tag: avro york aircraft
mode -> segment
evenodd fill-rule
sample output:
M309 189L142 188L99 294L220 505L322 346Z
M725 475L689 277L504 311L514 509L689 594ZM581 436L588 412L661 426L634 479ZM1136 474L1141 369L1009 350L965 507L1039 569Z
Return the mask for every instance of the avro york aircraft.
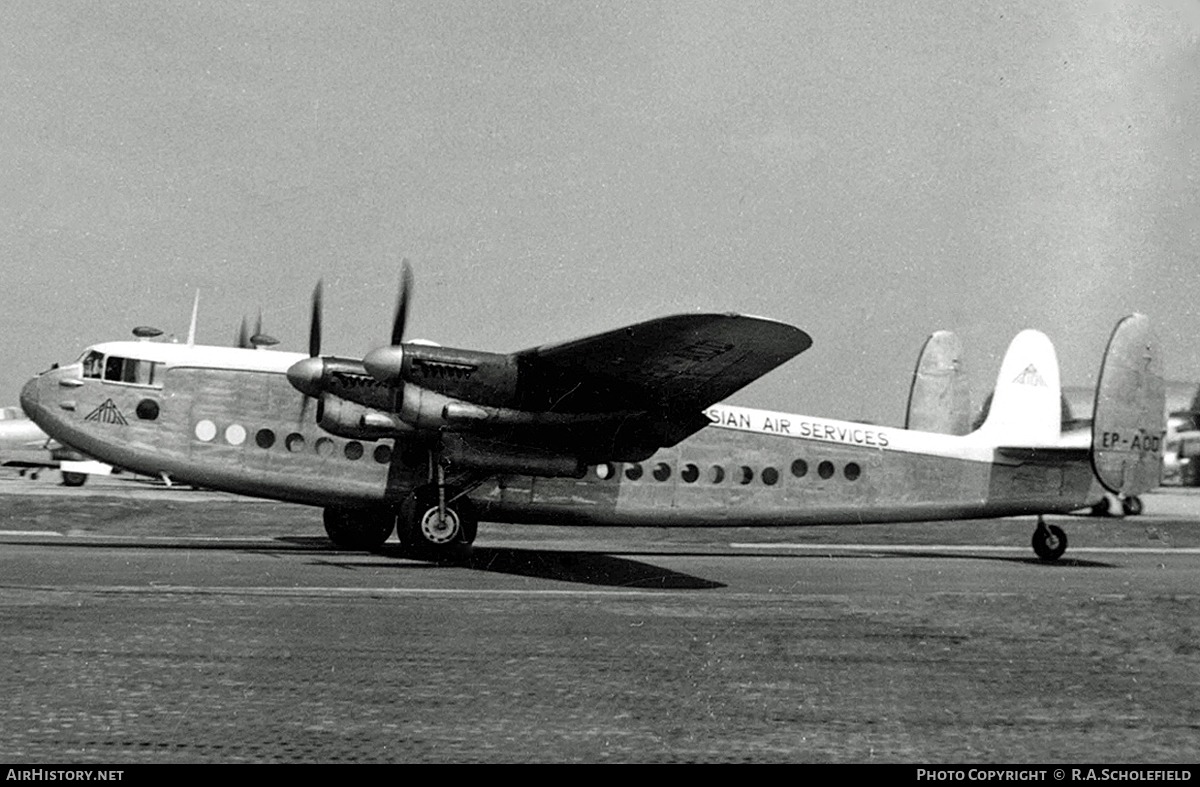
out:
M781 322L730 314L692 314L662 318L575 340L503 355L403 340L412 279L406 264L391 343L359 359L321 355L321 287L314 292L309 354L139 341L101 343L87 349L77 361L42 373L24 386L20 400L26 412L46 433L104 462L193 485L323 507L326 532L337 547L375 549L396 530L401 543L417 555L436 558L456 553L475 539L477 522L684 526L845 524L1037 515L1032 547L1042 559L1058 559L1068 543L1061 527L1045 525L1042 515L1093 506L1109 491L1127 498L1159 484L1164 426L1162 364L1148 318L1134 314L1117 324L1104 357L1090 434L1062 435L1058 362L1048 338L1033 330L1018 334L1004 359L987 419L978 429L961 435L959 404L945 417L927 416L937 430L901 429L724 405L721 400L811 346L807 333ZM915 411L936 412L936 401Z

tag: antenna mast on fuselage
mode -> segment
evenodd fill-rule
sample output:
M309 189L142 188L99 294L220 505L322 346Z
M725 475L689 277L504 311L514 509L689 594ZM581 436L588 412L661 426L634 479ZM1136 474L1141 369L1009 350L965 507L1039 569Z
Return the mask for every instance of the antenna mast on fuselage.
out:
M200 295L200 291L197 290L194 301L193 309L187 343L188 346L194 346L198 314L198 307Z

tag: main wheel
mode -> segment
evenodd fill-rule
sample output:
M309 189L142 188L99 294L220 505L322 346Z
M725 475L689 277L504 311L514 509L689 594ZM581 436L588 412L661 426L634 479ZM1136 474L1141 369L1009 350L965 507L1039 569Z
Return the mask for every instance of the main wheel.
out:
M1109 497L1106 494L1101 500L1091 507L1090 512L1091 516L1098 517L1104 517L1109 515L1111 508L1111 502Z
M73 471L61 471L63 485L70 487L79 487L84 485L87 479L87 474Z
M1032 536L1032 547L1039 558L1045 561L1055 561L1066 551L1068 541L1065 532L1057 526L1053 525L1047 526L1039 525Z
M372 550L381 547L394 530L396 519L394 513L386 509L346 509L333 507L324 509L324 523L326 532L333 545L340 549L363 550Z
M1144 509L1142 500L1137 495L1128 497L1122 499L1122 510L1126 516L1136 516L1142 514Z
M419 553L436 559L455 556L474 541L477 531L477 516L469 499L463 496L444 506L444 517L439 507L438 491L436 487L428 486L416 490L409 495L402 507L400 519L401 540L408 547ZM453 498L453 494L447 489L446 494L447 499Z

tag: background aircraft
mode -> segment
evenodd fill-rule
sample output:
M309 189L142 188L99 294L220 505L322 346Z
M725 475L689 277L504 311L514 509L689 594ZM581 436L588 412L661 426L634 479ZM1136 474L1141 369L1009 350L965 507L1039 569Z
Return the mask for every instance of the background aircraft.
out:
M19 468L22 475L28 473L35 479L43 469L60 469L63 484L67 486L83 486L89 474L109 474L113 468L92 460L51 438L17 407L0 407L0 463L7 467Z

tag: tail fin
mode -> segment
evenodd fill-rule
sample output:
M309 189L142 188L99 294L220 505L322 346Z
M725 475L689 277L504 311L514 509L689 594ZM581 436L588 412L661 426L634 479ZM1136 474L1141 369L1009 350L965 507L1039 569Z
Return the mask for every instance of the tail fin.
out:
M905 428L915 430L963 436L970 431L971 406L969 384L962 365L962 344L958 337L951 331L937 331L926 340L915 368L909 397Z
M1157 339L1146 316L1135 314L1124 318L1117 325L1110 339L1102 365L1096 395L1092 433L1092 462L1097 478L1109 491L1127 496L1140 494L1160 485L1166 428L1165 419L1165 389L1162 362Z
M1024 330L1013 339L1003 360L986 419L973 435L994 445L1013 446L1048 446L1057 444L1061 431L1061 389L1058 363L1054 347L1045 334L1035 330Z

